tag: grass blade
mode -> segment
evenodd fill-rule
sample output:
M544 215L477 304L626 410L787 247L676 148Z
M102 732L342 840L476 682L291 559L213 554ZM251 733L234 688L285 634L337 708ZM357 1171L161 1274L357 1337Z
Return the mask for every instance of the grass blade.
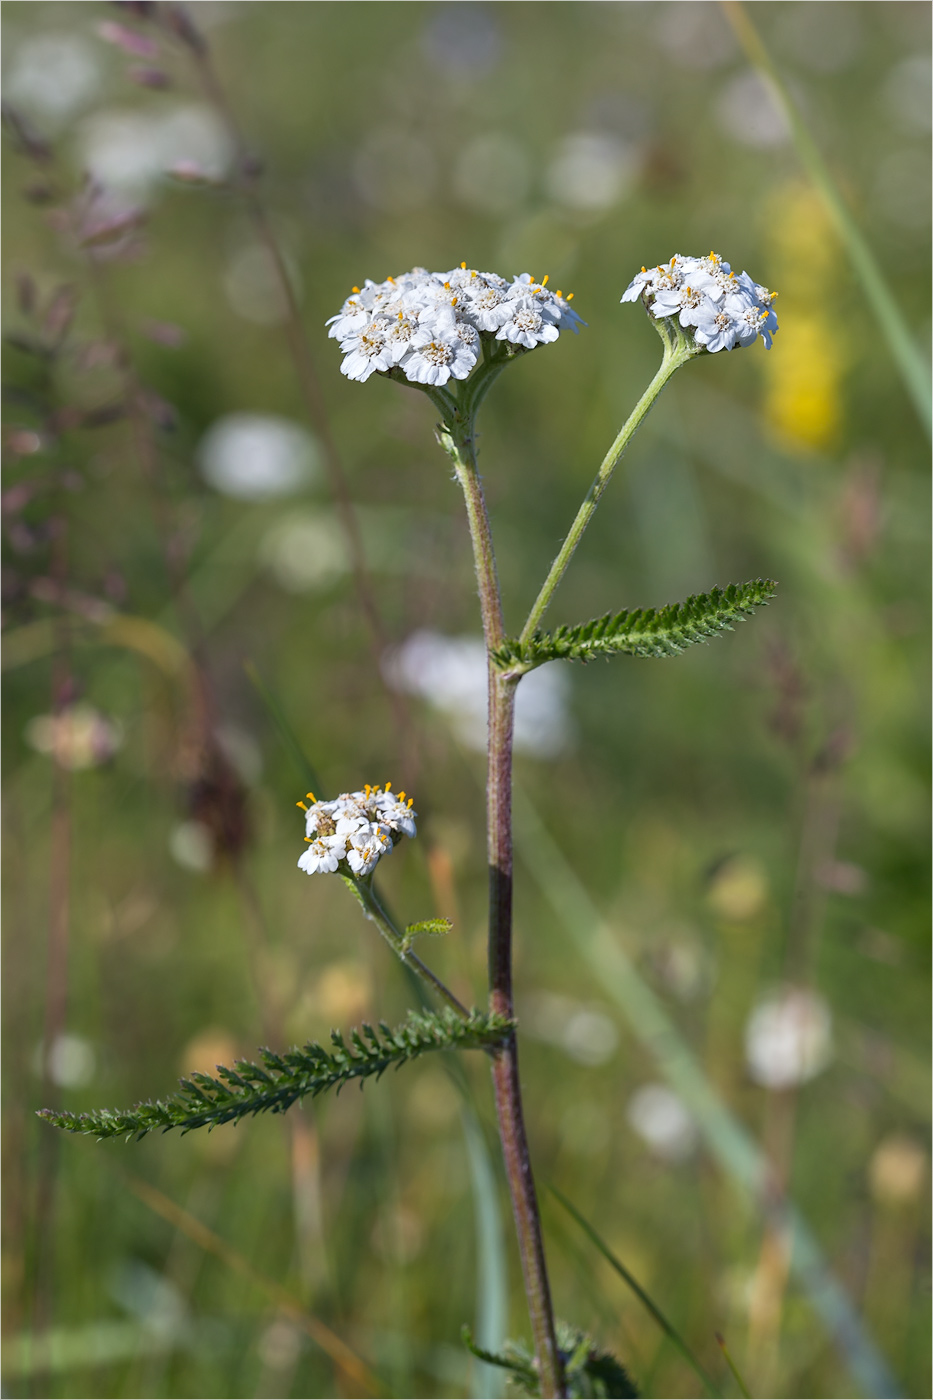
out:
M462 1119L470 1173L474 1206L476 1250L476 1336L479 1347L493 1354L501 1349L507 1329L507 1276L499 1193L495 1173L481 1125L468 1098L464 1096ZM476 1360L472 1376L472 1394L476 1400L498 1400L502 1393L500 1371L482 1360Z
M690 1108L713 1159L766 1217L791 1239L791 1269L864 1393L881 1400L901 1395L900 1388L848 1295L830 1270L806 1221L791 1201L768 1196L769 1162L749 1132L722 1101L648 983L640 975L608 928L594 901L517 783L513 790L515 849L565 928L569 940L595 974L603 990L622 1010L634 1035L648 1051L670 1084Z
M260 1272L242 1255L201 1221L145 1180L134 1175L126 1175L127 1185L142 1202L184 1234L202 1249L218 1258L232 1270L246 1277L275 1304L279 1311L302 1329L330 1358L346 1379L373 1396L385 1395L385 1389L371 1369L322 1321L308 1312L296 1298L280 1285Z
M594 1228L558 1188L549 1183L550 1191L581 1228L596 1248L630 1288L695 1373L712 1396L720 1400L722 1393L684 1340L636 1279L608 1247Z
M323 792L323 785L319 775L305 753L285 715L283 709L273 693L264 682L256 666L250 659L243 664L248 677L266 707L284 745L288 752L304 786L319 792Z
M874 314L921 422L929 436L933 430L933 410L930 393L930 372L876 259L840 193L821 154L794 104L741 0L721 0L722 7L747 57L766 82L788 123L800 159L825 205L865 296Z
M750 1393L744 1381L733 1360L722 1335L718 1331L715 1335L716 1340L722 1352L728 1366L745 1400L751 1400Z

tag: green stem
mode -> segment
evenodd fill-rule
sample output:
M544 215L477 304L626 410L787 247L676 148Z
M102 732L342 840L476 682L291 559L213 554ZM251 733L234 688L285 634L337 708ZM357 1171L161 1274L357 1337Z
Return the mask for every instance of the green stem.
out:
M403 935L382 905L370 880L360 879L345 874L344 880L356 896L367 918L371 920L401 961L414 971L442 1000L464 1019L469 1019L470 1012L446 986L407 945Z
M487 839L490 891L489 940L488 944L490 1009L512 1018L514 1014L512 983L512 845L511 802L513 717L517 677L505 677L492 662L492 654L504 638L501 601L489 520L476 463L474 436L475 406L502 365L490 358L479 372L486 377L439 430L439 440L453 462L464 495L472 542L488 659L489 715L487 795ZM502 1048L491 1053L498 1126L514 1214L542 1398L567 1395L556 1336L540 1218L523 1115L516 1036L513 1030Z
M889 348L919 418L927 434L931 434L931 407L929 366L883 274L877 258L864 237L837 186L820 152L743 5L736 0L721 0L722 7L748 57L770 88L790 127L798 155L823 202Z
M614 470L635 432L667 383L679 367L702 350L691 338L684 335L676 321L662 320L654 322L665 345L661 366L609 449L561 547L525 623L520 639L523 644L533 635L556 590L613 474Z

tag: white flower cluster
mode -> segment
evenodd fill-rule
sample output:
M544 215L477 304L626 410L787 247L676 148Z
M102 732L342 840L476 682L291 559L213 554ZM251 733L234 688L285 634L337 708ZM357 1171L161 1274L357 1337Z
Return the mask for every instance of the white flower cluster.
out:
M345 357L340 371L351 379L365 381L374 372L387 372L398 366L412 383L442 386L451 378L466 379L482 354L482 339L507 342L526 349L556 340L561 329L577 329L582 322L570 305L573 294L547 290L548 276L539 283L527 272L510 282L494 273L481 273L462 264L448 273L431 273L421 267L378 284L368 279L362 288L355 287L338 314L328 319L329 336L338 340Z
M630 284L620 301L625 302L642 298L655 319L678 316L681 327L693 329L695 342L713 353L751 344L760 336L769 349L778 326L772 304L777 294L754 282L746 272L737 275L720 256L712 251L706 259L674 255L670 261L649 270L643 267Z
M391 782L384 787L365 785L364 790L345 793L330 801L317 801L312 793L306 794L313 805L309 807L303 802L297 803L306 813L306 849L298 861L298 867L307 873L334 873L344 860L354 876L367 876L373 871L381 856L391 850L399 835L416 836L415 813L412 809L412 799L405 800L405 792L391 793Z

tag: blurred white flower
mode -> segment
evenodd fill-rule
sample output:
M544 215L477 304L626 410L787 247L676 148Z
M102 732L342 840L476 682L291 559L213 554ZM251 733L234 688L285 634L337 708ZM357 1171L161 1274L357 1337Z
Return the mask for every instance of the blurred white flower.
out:
M925 147L905 147L891 152L882 159L875 174L872 205L887 222L911 230L924 228L929 224L931 211L930 188L931 184L929 152Z
M678 1095L663 1084L647 1084L637 1091L629 1101L626 1112L629 1124L658 1156L668 1161L680 1161L689 1156L695 1148L698 1135L695 1121Z
M456 196L466 206L497 215L508 213L524 202L530 185L531 173L528 158L522 146L506 133L492 132L472 140L460 153L455 164L453 182Z
M170 852L177 863L186 869L199 873L207 873L212 867L214 856L214 841L210 829L203 823L196 821L186 821L176 825L171 832L169 840Z
M389 212L402 213L423 206L433 194L436 183L436 162L430 146L419 136L403 128L381 125L368 135L361 146L354 163L355 182L361 194L371 205Z
M719 125L725 134L741 144L758 148L768 148L784 144L789 138L790 133L784 113L778 106L770 90L756 71L749 69L736 74L728 80L717 99L715 111Z
M413 633L402 645L388 654L383 665L387 681L395 688L422 697L448 717L459 740L470 748L485 751L487 732L487 674L485 648L480 637L448 637L426 629ZM514 749L543 758L552 757L565 750L572 740L573 728L569 713L570 676L557 662L536 669L522 680L516 694Z
M809 0L805 3L783 7L777 18L774 33L775 44L804 67L818 73L840 72L850 65L857 56L862 44L862 30L857 6L840 4L833 0Z
M547 176L548 192L553 200L568 207L585 211L603 210L615 204L627 194L638 172L639 158L635 148L607 132L575 132L564 139L549 166Z
M237 413L222 417L213 424L198 445L197 456L201 472L207 482L221 493L242 500L261 500L294 493L316 478L320 456L316 439L302 426L290 420L273 415Z
M96 1054L92 1045L86 1038L70 1033L62 1033L55 1038L48 1050L47 1063L48 1076L55 1085L62 1088L80 1088L92 1080L96 1067ZM35 1072L40 1076L43 1072L43 1054L44 1046L41 1041L36 1048L33 1060Z
M154 186L176 166L186 166L201 172L207 179L222 179L229 169L234 154L229 136L219 119L209 107L194 103L164 109L109 109L94 113L79 128L80 157L89 174L101 184L140 199L154 192Z
M229 259L223 272L223 286L229 302L234 311L244 319L259 325L276 325L287 319L289 313L288 302L281 286L277 270L266 247L260 244L250 243L237 250ZM301 296L301 281L299 272L291 259L285 258L291 288L299 300Z
M933 69L928 55L919 53L899 61L885 79L882 90L882 98L889 111L906 129L920 133L928 133L931 128L931 84L933 80Z
M12 62L4 82L4 97L15 106L57 124L68 118L99 94L101 81L101 64L97 50L81 37L63 33L48 33L24 41L14 49Z
M188 1307L183 1294L170 1280L141 1259L126 1256L114 1266L109 1283L109 1292L119 1307L140 1319L148 1331L167 1341L188 1334Z
M349 571L351 566L345 540L333 511L322 509L314 512L307 511L284 518L271 527L260 543L259 558L282 588L293 593L323 590Z
M606 1063L618 1049L619 1037L615 1022L600 1006L581 1002L563 995L543 991L530 994L521 1001L521 1022L530 1035L561 1048L573 1059L582 1064L593 1067Z
M122 726L87 703L80 702L65 708L57 715L36 716L26 725L25 736L30 746L41 753L51 755L64 767L74 772L101 765L109 761L121 746L123 738Z
M697 938L688 936L660 940L652 946L651 963L659 979L678 999L688 1003L707 993L715 979L715 967L709 955Z
M304 1340L298 1327L284 1318L278 1318L267 1326L260 1336L257 1346L257 1350L263 1365L274 1371L287 1371L296 1364L302 1350Z
M659 43L674 62L685 68L707 70L718 66L730 58L735 50L735 39L717 4L694 1L691 3L669 3L656 7L656 34Z
M421 37L421 47L431 63L455 77L476 78L492 69L500 58L501 46L499 27L491 10L479 3L446 3L434 11Z
M786 1089L809 1081L827 1067L833 1057L831 1012L823 998L808 989L789 986L760 1001L750 1016L745 1029L745 1052L750 1077L758 1084L771 1089Z
M255 786L261 777L263 766L262 752L256 740L248 731L233 723L226 723L216 727L215 737L221 751L244 784L248 786Z

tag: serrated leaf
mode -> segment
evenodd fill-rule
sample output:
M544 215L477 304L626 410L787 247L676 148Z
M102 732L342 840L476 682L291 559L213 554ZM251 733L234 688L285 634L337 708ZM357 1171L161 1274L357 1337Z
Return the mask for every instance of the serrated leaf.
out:
M262 1048L262 1064L238 1060L233 1071L219 1065L217 1078L199 1074L180 1081L181 1091L164 1101L147 1101L127 1110L99 1110L80 1114L46 1109L38 1111L41 1118L66 1131L111 1138L178 1128L184 1132L203 1126L209 1127L263 1112L283 1113L302 1098L315 1096L354 1079L361 1081L380 1074L393 1065L397 1067L429 1051L448 1049L490 1049L501 1044L515 1024L507 1018L474 1010L464 1019L447 1009L439 1013L409 1013L406 1021L394 1031L380 1024L381 1036L370 1026L364 1027L365 1039L356 1029L350 1033L353 1049L348 1049L339 1031L332 1032L333 1052L314 1042L281 1056Z
M558 1320L556 1324L556 1339L563 1366L566 1394L574 1400L637 1400L639 1393L627 1372L614 1355L598 1347L591 1337L583 1331ZM477 1346L468 1327L463 1327L460 1337L473 1355L487 1364L500 1367L508 1372L510 1381L518 1394L529 1397L539 1397L540 1389L534 1357L524 1342L511 1340L506 1341L501 1352L493 1352Z
M537 631L525 643L518 639L507 639L492 655L499 669L522 674L550 660L566 659L584 662L619 654L653 657L667 657L679 654L691 645L704 642L744 620L773 597L777 586L774 581L758 579L741 584L732 584L661 608L626 610L576 625L559 627L552 633Z

